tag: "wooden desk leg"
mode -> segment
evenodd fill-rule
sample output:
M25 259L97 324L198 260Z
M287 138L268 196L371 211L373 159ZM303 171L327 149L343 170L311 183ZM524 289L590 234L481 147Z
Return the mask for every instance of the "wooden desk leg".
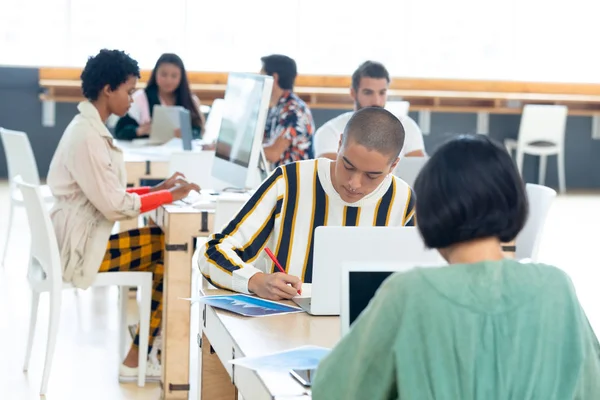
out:
M231 379L216 353L212 352L210 343L204 333L202 334L201 387L201 400L237 400L237 388L232 384Z
M119 222L119 232L124 232L130 230L135 229L139 227L138 220L138 218L132 218L134 219L130 219L124 220Z
M189 390L190 301L180 300L179 297L190 298L191 284L191 274L194 239L190 233L198 230L198 226L191 226L195 221L186 218L186 214L171 214L165 213L163 228L165 235L165 271L163 287L163 316L162 327L163 347L161 356L162 372L162 390L164 399L187 399Z

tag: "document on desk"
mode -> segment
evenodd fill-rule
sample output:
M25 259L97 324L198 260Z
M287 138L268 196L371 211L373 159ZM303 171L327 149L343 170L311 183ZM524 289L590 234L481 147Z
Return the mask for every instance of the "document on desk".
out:
M304 312L301 308L285 305L277 302L266 300L256 297L243 294L230 295L204 296L184 299L194 302L204 303L213 307L229 311L243 316L252 317L259 317Z
M275 353L269 355L254 357L248 357L231 360L228 362L242 367L254 370L272 370L276 371L299 370L313 370L317 368L319 363L330 351L330 349L316 346L303 346L293 349Z

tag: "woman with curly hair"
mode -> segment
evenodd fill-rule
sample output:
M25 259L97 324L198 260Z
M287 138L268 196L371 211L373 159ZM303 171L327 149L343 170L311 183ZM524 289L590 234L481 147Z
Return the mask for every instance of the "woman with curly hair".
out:
M55 205L50 213L58 241L63 269L63 280L85 290L92 284L98 272L119 271L151 271L153 275L153 289L149 344L149 349L159 331L162 313L163 262L164 240L162 230L157 227L145 227L111 235L115 221L133 218L162 205L186 197L191 190L200 190L197 185L185 181L180 173L153 187L127 188L123 152L113 143L113 138L105 123L111 114L122 116L127 113L132 101L131 97L140 74L137 62L120 50L101 50L97 55L89 59L81 75L83 93L86 99L77 105L79 112L65 130L51 162L47 181L55 198ZM120 368L120 380L134 380L137 375L139 335L139 329L130 350ZM160 366L149 362L146 375L147 380L159 380L161 375Z

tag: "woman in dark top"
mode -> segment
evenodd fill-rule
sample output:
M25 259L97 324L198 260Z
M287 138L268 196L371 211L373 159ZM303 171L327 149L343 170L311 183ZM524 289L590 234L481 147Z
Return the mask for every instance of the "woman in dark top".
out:
M132 94L133 102L127 115L119 119L114 132L115 138L121 140L132 140L138 138L148 138L150 131L152 114L154 105L175 106L182 106L191 112L193 138L200 138L205 124L204 116L200 110L200 100L191 92L184 65L180 57L171 53L165 53L158 59L145 89L141 89ZM179 128L175 133L175 137L180 137Z

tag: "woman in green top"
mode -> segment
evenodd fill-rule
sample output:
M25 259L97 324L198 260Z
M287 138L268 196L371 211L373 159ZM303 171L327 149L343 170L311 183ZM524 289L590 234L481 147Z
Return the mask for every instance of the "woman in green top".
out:
M570 279L564 272L552 266L524 263L504 258L500 243L513 240L524 226L529 211L523 183L511 158L504 148L485 136L467 135L453 139L441 147L430 159L415 182L417 225L426 245L439 251L450 265L438 268L418 268L391 276L382 286L348 333L318 367L312 392L312 399L376 400L380 399L493 400L534 400L600 399L600 354L598 342L581 307Z

